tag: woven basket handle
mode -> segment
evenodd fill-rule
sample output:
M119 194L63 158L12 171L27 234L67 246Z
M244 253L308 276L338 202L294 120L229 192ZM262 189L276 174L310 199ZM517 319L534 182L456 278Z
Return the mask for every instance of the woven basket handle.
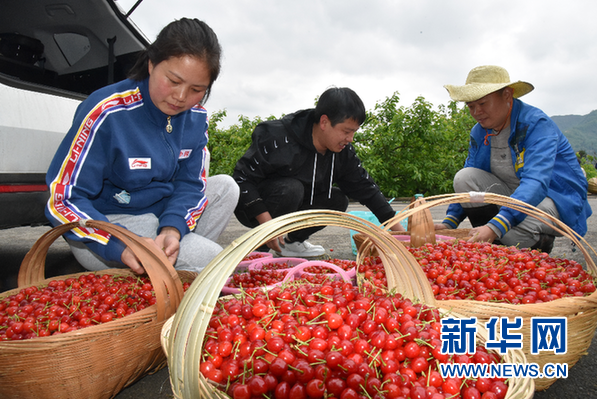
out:
M65 233L74 228L95 228L106 232L121 240L127 247L131 249L142 265L149 277L155 290L158 321L163 321L173 315L182 299L183 293L182 283L176 271L163 252L147 244L135 234L124 228L108 222L93 220L87 220L83 222L75 222L63 224L53 228L40 237L25 256L21 264L18 277L18 287L24 287L33 285L45 279L45 262L48 250L51 244Z
M427 243L436 244L436 237L434 229L434 225L431 213L429 209L425 209L415 213L410 217L408 219L408 228L410 232L410 243L412 247L417 248ZM410 207L415 208L425 203L425 199L422 198L411 202Z

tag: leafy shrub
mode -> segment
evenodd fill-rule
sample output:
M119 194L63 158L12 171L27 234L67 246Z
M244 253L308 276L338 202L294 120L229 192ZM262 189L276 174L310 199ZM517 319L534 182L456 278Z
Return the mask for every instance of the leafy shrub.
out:
M592 178L597 177L597 170L595 166L597 163L597 157L590 155L586 154L583 150L577 153L577 156L581 165L581 166L585 172L587 180Z
M235 166L237 161L246 151L250 147L252 133L256 126L264 120L259 117L257 117L252 120L242 115L239 118L239 123L231 126L226 129L219 129L217 125L221 122L226 115L226 111L222 110L214 113L210 116L209 127L208 131L209 135L209 149L211 154L210 167L210 175L223 174L232 175ZM266 120L276 119L273 115Z
M453 101L447 106L440 106L437 111L432 111L432 105L422 97L417 98L410 108L399 107L399 94L395 93L384 101L377 104L355 136L354 145L365 168L379 185L383 193L388 197L409 197L417 193L432 195L453 192L453 176L463 165L467 155L469 132L475 122L466 108L459 108Z

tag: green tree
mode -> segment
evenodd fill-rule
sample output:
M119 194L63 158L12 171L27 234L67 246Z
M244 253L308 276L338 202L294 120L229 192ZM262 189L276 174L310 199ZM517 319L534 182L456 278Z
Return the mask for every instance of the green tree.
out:
M220 123L226 115L226 110L221 110L213 113L210 117L209 130L209 149L211 154L210 167L210 175L223 174L232 175L236 162L246 151L250 147L252 133L256 126L264 120L258 117L251 120L247 117L240 115L239 122L225 129L218 128L218 123ZM276 118L271 116L267 120Z
M354 145L365 168L379 185L385 196L392 197L408 197L418 193L429 195L453 192L452 181L455 174L463 165L467 154L469 131L475 123L466 108L460 108L453 102L434 111L431 104L419 96L409 108L399 106L399 94L396 92L384 101L377 104L355 137Z
M587 180L592 178L597 177L597 171L595 167L597 164L597 157L592 155L588 155L584 150L580 150L582 151L577 152L577 157L581 166L585 172Z

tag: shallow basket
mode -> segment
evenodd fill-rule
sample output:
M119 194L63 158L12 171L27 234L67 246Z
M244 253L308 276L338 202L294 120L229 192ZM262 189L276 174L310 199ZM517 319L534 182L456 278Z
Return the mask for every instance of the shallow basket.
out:
M285 278L283 282L285 283L292 280L302 278L307 275L315 276L318 275L323 276L332 280L340 279L346 282L352 283L352 279L349 273L344 270L338 266L334 264L327 262L314 260L316 261L309 261L303 262L297 265L291 269ZM305 269L313 266L317 266L324 267L330 269L334 271L334 273L330 273L322 274L306 272Z
M286 270L288 271L302 263L307 262L307 259L294 257L278 257L274 258L268 258L258 259L251 262L248 266L249 270L258 270L263 269L264 266L270 264L287 264L289 268L283 269L275 269L278 270Z
M37 240L23 260L18 279L19 288L0 294L0 299L16 293L25 287L44 285L53 280L90 274L86 272L44 279L45 260L49 246L64 233L73 228L91 228L103 230L123 241L140 260L154 287L157 303L133 314L104 323L63 334L18 341L0 341L0 398L89 399L113 398L123 389L148 373L164 367L166 359L160 345L160 331L165 321L174 314L183 296L181 279L190 282L196 277L196 272L176 272L164 254L148 246L135 235L125 229L107 222L88 220L84 226L74 223L65 224L51 229ZM109 269L95 272L100 275L136 275L129 268L123 269Z
M269 256L249 261L240 262L235 271L249 271L261 269L265 265L272 263L286 263L290 266L285 269L277 269L280 271L284 271L288 272L301 263L308 261L302 258L283 257L279 258L274 258L273 256ZM233 279L231 275L226 281L221 291L223 295L239 294L244 291L240 288L228 287L228 283ZM276 286L282 285L282 282L263 287L266 289L270 289Z
M415 259L401 243L396 240L386 231L367 221L343 212L312 210L293 213L274 219L253 229L237 239L214 259L195 280L185 295L177 313L164 324L161 336L162 347L167 355L172 389L175 398L229 398L224 392L218 390L200 374L200 368L202 347L206 331L222 286L240 259L263 243L286 233L308 227L333 225L350 229L367 234L376 246L385 265L389 283L399 292L408 298L434 302L434 298L430 286ZM534 391L534 380L517 378L509 380L508 399L530 399ZM506 356L506 361L515 361L524 362L524 354L516 349ZM410 262L409 268L402 265Z
M512 322L515 317L523 317L523 326L514 333L523 333L523 347L527 360L532 363L537 363L542 367L547 363L567 363L570 368L586 353L592 341L597 325L597 291L589 296L583 297L570 297L537 304L513 304L467 300L445 300L439 301L425 299L426 304L455 312L466 317L477 317L479 324L483 324L493 317L509 317ZM594 249L581 237L565 224L542 211L523 202L508 197L490 193L466 193L464 194L451 194L428 197L418 203L411 209L386 222L388 224L401 218L410 216L417 212L427 210L432 207L455 203L480 202L504 206L519 211L544 222L553 224L554 230L571 240L582 252L585 257L587 269L592 276L597 276L597 268L590 254L597 255ZM568 341L566 354L556 354L552 352L544 352L534 355L530 353L531 317L566 317ZM545 390L558 379L554 378L537 378L535 382L537 390ZM413 273L422 273L422 267L414 267ZM449 234L450 230L441 230L437 232ZM358 255L366 257L368 253Z

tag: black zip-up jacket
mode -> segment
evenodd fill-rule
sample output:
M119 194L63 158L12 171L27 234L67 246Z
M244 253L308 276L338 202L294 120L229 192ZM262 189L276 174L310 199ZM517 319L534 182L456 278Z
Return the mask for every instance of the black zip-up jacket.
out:
M285 116L281 119L263 122L257 125L252 135L252 144L245 154L240 158L235 167L233 177L240 187L239 207L245 212L248 217L253 218L268 210L256 187L265 180L286 177L292 177L302 182L305 188L305 200L310 202L313 196L324 194L330 195L331 189L334 184L338 186L344 194L368 207L382 223L391 218L396 214L382 194L379 188L363 167L352 145L348 145L339 153L328 151L323 155L319 154L313 144L312 131L314 120L314 109L306 109Z

